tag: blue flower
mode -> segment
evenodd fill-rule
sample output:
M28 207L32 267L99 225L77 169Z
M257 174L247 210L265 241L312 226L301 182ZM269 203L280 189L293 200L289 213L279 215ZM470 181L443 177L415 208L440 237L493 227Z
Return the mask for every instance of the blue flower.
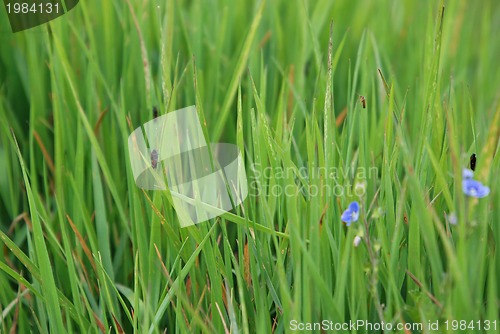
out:
M359 217L359 206L358 202L355 201L350 203L348 207L343 213L341 217L341 220L346 223L349 227L351 223L357 221Z
M462 178L465 179L472 179L474 175L474 172L466 168L464 168L462 172Z
M482 198L488 195L490 191L489 187L485 186L480 182L472 179L465 179L462 181L463 191L467 196L478 198Z

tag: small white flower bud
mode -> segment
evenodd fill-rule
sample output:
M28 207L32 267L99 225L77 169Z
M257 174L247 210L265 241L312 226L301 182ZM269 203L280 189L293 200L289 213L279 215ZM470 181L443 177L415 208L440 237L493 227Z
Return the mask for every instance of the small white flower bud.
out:
M354 241L353 239L353 243L354 247L358 247L361 241L362 240L360 236L355 236Z

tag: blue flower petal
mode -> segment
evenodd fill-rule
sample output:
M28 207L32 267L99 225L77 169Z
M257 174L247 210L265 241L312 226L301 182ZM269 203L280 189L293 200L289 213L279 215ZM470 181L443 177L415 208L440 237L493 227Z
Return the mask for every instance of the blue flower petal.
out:
M354 222L358 220L359 216L359 211L354 211L351 213L352 221Z
M349 210L356 212L359 212L359 203L356 201L349 203Z
M480 182L475 180L469 179L465 179L462 183L463 191L466 195L471 197L480 198L486 197L489 193L490 191L489 187L485 186Z
M472 179L474 175L474 172L469 169L465 168L464 168L462 172L462 175L463 179Z
M347 211L344 211L341 217L342 221L347 222L345 223L350 223L351 221L351 211L349 210L345 210Z

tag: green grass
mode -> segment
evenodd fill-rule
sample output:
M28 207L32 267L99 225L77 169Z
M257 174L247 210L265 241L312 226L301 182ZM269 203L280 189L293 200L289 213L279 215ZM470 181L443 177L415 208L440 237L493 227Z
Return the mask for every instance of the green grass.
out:
M89 333L291 332L291 321L305 322L364 320L374 323L424 323L424 333L429 322L440 321L440 333L454 333L451 320L474 321L475 330L461 328L464 333L500 333L500 249L500 191L500 120L498 58L500 51L500 6L495 0L473 1L327 1L157 1L81 1L73 10L50 23L12 35L4 8L0 9L0 233L4 256L0 263L0 332ZM207 141L236 143L245 159L250 194L241 206L211 221L181 229L168 192L142 190L135 185L128 155L127 138L133 130L151 119L153 105L165 113L196 104ZM490 195L481 199L467 198L462 191L462 171L473 152L479 157L475 177L491 188ZM339 217L353 199L362 203L360 219L347 228ZM444 216L454 211L459 224L450 226ZM484 330L484 320L497 321L496 329ZM365 187L365 195L356 196L354 185ZM358 248L352 244L356 235L363 237ZM366 97L366 109L362 108L358 95ZM379 332L360 328L352 333Z

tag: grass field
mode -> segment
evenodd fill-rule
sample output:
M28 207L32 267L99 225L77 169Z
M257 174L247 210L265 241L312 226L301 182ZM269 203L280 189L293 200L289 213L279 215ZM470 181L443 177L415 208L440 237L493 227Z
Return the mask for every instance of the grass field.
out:
M500 53L500 4L497 0L399 1L344 0L193 1L81 1L73 10L52 22L13 35L3 6L0 12L0 235L3 257L0 261L0 333L260 333L300 331L323 321L323 332L370 333L500 333L500 173L500 73L497 66ZM144 191L136 186L131 170L127 140L131 131L153 118L152 107L157 106L161 115L195 104L207 142L236 143L245 161L249 193L243 204L218 218L181 229L168 191ZM462 173L472 153L478 155L474 178L491 189L488 195L480 199L464 194ZM359 219L348 226L340 218L351 202L360 202ZM361 320L372 324L341 330L336 326Z

